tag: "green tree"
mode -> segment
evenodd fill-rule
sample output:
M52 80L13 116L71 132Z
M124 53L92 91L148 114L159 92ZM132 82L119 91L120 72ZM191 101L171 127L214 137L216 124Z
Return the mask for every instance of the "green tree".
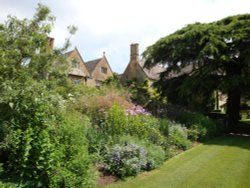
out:
M55 63L55 60L59 60L62 53L69 45L69 42L67 41L62 49L55 49L50 47L49 36L53 25L54 17L49 14L50 10L46 6L38 5L37 11L32 20L25 19L21 20L9 15L7 20L4 24L0 24L0 40L1 46L0 51L1 59L0 70L1 72L0 83L7 81L16 80L20 80L22 82L29 78L36 80L43 80L48 78L49 73L52 78L54 74L58 74L59 71L56 71L56 68L51 64Z
M152 87L152 85L147 79L142 82L141 82L136 79L131 79L133 80L130 80L125 83L125 87L129 90L131 94L131 98L132 102L138 105L140 105L142 106L151 112L152 114L157 115L159 114L159 110L163 108L163 106L167 103L166 99L156 87Z
M80 121L80 117L72 117L65 113L66 109L66 104L61 95L57 92L56 88L67 83L67 76L66 72L67 64L63 54L69 45L68 39L62 48L52 48L50 45L49 37L54 21L54 17L50 15L50 11L48 7L39 4L35 15L31 20L25 19L21 20L15 17L9 16L6 22L0 25L0 161L3 165L3 175L7 176L8 181L14 180L26 187L92 187L92 182L89 181L91 164L87 150L87 142L85 138L85 127L88 123L84 121ZM74 32L76 28L71 26L69 32Z
M201 88L207 88L211 90L218 89L226 93L228 97L227 102L227 113L229 121L232 126L239 118L240 100L242 94L249 93L250 79L250 14L243 14L245 15L240 15L228 17L219 21L205 24L197 23L189 25L179 30L174 33L159 40L145 51L143 55L146 60L146 66L149 67L159 63L167 66L166 71L161 76L161 82L166 82L173 74L177 77L184 74L184 72L188 75L186 79L184 79L180 87L180 92L185 93L185 92L194 93ZM191 70L185 72L188 68Z

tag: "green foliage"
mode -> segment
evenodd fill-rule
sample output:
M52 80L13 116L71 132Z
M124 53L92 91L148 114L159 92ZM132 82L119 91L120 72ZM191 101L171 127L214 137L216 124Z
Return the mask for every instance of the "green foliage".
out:
M143 147L148 145L149 149L153 151L154 149L159 153L155 155L162 154L157 159L151 160L154 162L150 162L150 168L158 167L161 162L156 161L163 161L162 159L166 156L163 150L167 149L167 143L166 139L161 133L159 129L160 123L158 119L151 116L140 115L132 116L126 116L125 112L123 108L117 104L114 104L108 111L103 125L99 124L98 126L92 127L88 130L89 150L95 163L103 163L103 156L110 152L110 148L114 146L114 144L120 142L120 138L126 136L130 135L137 139L138 142L130 142L128 143L135 144L139 143L142 147L142 141L139 142L138 140L147 140L148 144L144 144ZM154 158L154 153L150 152L151 158ZM126 144L123 141L122 144Z
M118 143L110 148L106 156L106 165L105 169L112 173L113 173L122 178L128 176L132 176L137 174L142 171L147 170L151 170L158 167L163 163L166 158L165 150L160 146L158 146L147 140L140 139L136 136L120 136Z
M156 118L150 116L142 115L138 115L134 116L130 115L126 116L124 109L120 106L116 104L114 104L110 109L107 114L105 129L104 131L108 132L109 135L114 136L124 135L127 134L137 136L140 138L146 138L150 140L153 143L160 145L164 143L164 138L161 134L159 130L159 120Z
M148 86L149 88L148 82L146 79L144 82L140 82L136 80L130 80L132 81L128 81L126 84L129 88L132 94L131 98L133 102L138 103L136 104L140 105L144 104L143 105L148 103L148 100L150 96L148 92Z
M167 137L169 134L169 127L170 121L166 119L159 119L159 129L163 136Z
M91 155L92 161L92 162L96 164L100 164L103 163L104 159L104 157L107 153L108 152L110 147L116 143L118 138L117 137L113 137L107 133L104 127L98 126L93 126L93 125L89 127L87 131L88 147L89 154Z
M73 87L70 91L70 99L72 102L72 108L74 108L89 116L90 119L92 123L96 126L104 126L107 113L107 111L114 105L112 104L117 104L125 108L129 107L133 105L129 100L129 95L128 91L124 88L122 87L118 87L114 85L105 85L98 89L94 87L92 87L81 85L82 86L77 86Z
M62 53L66 48L69 44L67 42L64 47L60 49L51 49L48 38L50 32L52 28L53 22L49 13L49 9L42 5L38 5L37 12L32 20L25 19L23 20L19 20L15 17L8 17L7 21L3 24L1 24L0 31L0 37L1 49L0 54L1 62L0 69L1 75L0 79L1 83L5 82L7 80L18 80L23 81L28 78L32 78L38 80L42 80L48 78L48 74L51 80L52 79L60 77L62 80L65 74L61 69L65 70L65 61L63 60ZM52 66L56 60L62 62L58 67Z
M125 110L120 106L116 104L114 104L108 111L106 123L105 127L106 131L108 131L110 135L114 136L115 135L120 135L124 133L126 129L126 119Z
M5 172L28 182L30 187L36 187L50 185L53 187L60 187L60 185L76 186L76 187L84 185L91 187L93 180L90 160L88 156L88 144L85 137L85 128L88 123L78 115L72 116L63 115L64 107L62 100L56 93L48 92L43 86L43 84L32 82L22 86L21 88L15 87L17 93L15 96L1 97L6 101L1 101L11 105L5 116L1 116L1 123L3 126L1 130L2 137L1 140L1 153L6 160L4 163L4 168ZM4 111L6 109L0 109Z
M113 148L112 147L109 153L107 154L106 159L107 164L106 169L111 172L120 177L123 178L127 176L133 176L137 174L141 171L146 168L147 162L146 156L147 154L143 147L139 147L139 146L135 144L130 144L120 145L116 144Z
M10 83L8 87L4 91L4 95L0 98L2 99L1 104L2 108L0 108L1 114L4 113L0 118L0 124L4 127L0 130L3 136L0 141L1 143L1 152L6 161L3 161L5 171L12 175L25 179L32 180L35 182L34 186L48 184L49 178L49 172L51 171L57 160L55 151L57 141L53 134L57 125L61 123L61 118L60 111L54 106L63 107L61 98L57 94L49 93L45 88L43 84L30 81L31 82L21 84ZM15 91L11 89L14 85Z
M68 90L68 91L64 92L68 95L69 94L73 95L74 98L77 99L81 97L81 96L85 96L88 97L100 95L101 91L102 90L95 88L97 87L90 87L86 85L82 84L73 84Z
M188 129L187 134L188 132L188 139L192 141L197 141L199 137L199 133L198 126L197 125L193 125L189 128L191 129Z
M227 135L215 139L205 144L200 145L187 152L164 163L160 169L148 174L143 174L140 176L135 178L131 178L127 181L121 181L110 185L108 188L132 188L140 187L171 188L175 187L182 188L193 187L191 188L210 187L225 187L229 188L238 187L250 187L249 177L250 178L249 160L250 154L250 137L231 135Z
M143 55L146 61L145 64L148 67L154 66L155 64L160 63L168 67L165 72L162 73L160 83L168 83L170 77L174 74L175 77L183 76L184 74L188 75L181 84L178 93L186 94L187 97L192 98L196 94L192 91L197 91L198 96L206 97L206 91L220 90L228 95L227 106L227 113L230 125L238 121L239 117L240 103L241 95L245 95L249 93L250 75L249 61L250 57L249 52L250 46L249 42L250 34L250 14L244 14L242 15L230 16L219 21L205 24L200 23L190 24L170 35L162 38L153 45L147 48ZM163 84L163 86L160 90L165 91L166 89Z
M19 187L93 187L93 180L90 160L87 149L88 145L85 128L88 124L86 119L81 118L80 114L72 115L65 113L67 104L56 88L63 88L67 82L67 76L64 71L67 65L62 54L69 44L68 41L62 49L54 49L50 47L48 38L54 19L50 16L48 8L42 5L38 5L37 12L32 20L27 19L19 20L14 17L9 17L5 24L0 24L0 43L1 47L0 54L0 89L0 163L4 165L2 175L6 182L16 181ZM8 185L12 186L12 182Z
M185 112L178 117L178 121L180 122L189 128L192 132L188 132L194 135L191 136L195 138L198 130L198 140L201 141L206 141L220 134L223 130L223 125L199 113Z
M123 136L119 138L119 143L124 144L135 144L143 148L147 151L147 169L144 170L150 170L158 167L163 164L167 157L165 148L164 148L161 146L154 144L148 140L144 139L139 139L138 137L134 136Z
M106 86L110 86L120 88L122 88L122 85L119 79L119 77L117 73L114 73L113 76L109 77L104 81L103 82L104 87L106 84Z
M53 169L51 173L50 187L91 187L95 184L95 180L94 171L92 167L91 159L88 153L88 141L86 138L86 134L90 123L87 118L82 117L82 115L75 111L70 113L69 111L64 115L65 119L63 123L59 128L56 135L59 140L57 147L57 154L60 160L57 161L57 165Z
M136 80L130 80L132 81L128 81L126 84L132 94L131 99L133 102L139 105L141 105L145 107L154 114L157 114L157 112L160 108L166 104L166 98L161 95L161 92L155 88L151 86L148 80L143 81L145 82L140 82Z
M159 130L159 124L160 124L158 119L151 116L139 115L135 115L137 116L128 116L128 127L127 125L128 132L130 135L134 135L139 137L140 138L145 138L151 141L152 143L160 145L164 143L165 140L163 136Z
M161 80L160 80L154 84L159 90L163 90L161 94L167 97L169 103L171 104L184 106L189 109L193 111L205 112L212 111L214 107L214 93L212 88L216 88L214 83L210 83L208 82L213 82L213 78L211 77L207 79L208 80L203 79L203 83L207 83L195 88L195 92L189 88L194 88L192 85L198 80L185 74L183 75L178 77L174 77L165 82ZM183 85L184 81L186 83Z
M179 125L181 124L171 123L169 127L169 141L171 145L175 145L176 146L180 149L186 150L190 148L191 147L191 143L188 139L187 131L186 127Z

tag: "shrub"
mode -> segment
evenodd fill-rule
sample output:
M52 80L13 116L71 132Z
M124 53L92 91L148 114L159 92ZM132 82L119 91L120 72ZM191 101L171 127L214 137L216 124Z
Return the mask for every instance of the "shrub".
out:
M15 85L15 91L8 95L2 97L2 101L1 105L6 108L0 108L0 111L7 112L1 115L0 122L2 126L1 132L0 149L1 159L4 164L4 173L11 177L28 184L26 187L45 187L50 185L57 187L64 185L89 185L90 177L93 172L90 172L91 166L88 157L87 146L84 129L86 122L81 119L80 115L74 116L68 116L63 113L65 110L63 101L59 95L50 91L41 83L33 81ZM10 83L9 87L14 87ZM5 110L8 106L8 111Z
M125 144L123 145L115 145L106 156L106 160L107 164L106 169L109 171L122 178L128 176L133 176L137 174L144 169L146 169L147 163L147 159L146 157L147 153L144 148L137 146L139 145L133 144Z
M72 94L77 98L79 98L79 103L84 109L89 110L86 108L92 108L92 107L96 108L96 107L105 109L109 109L114 103L116 103L124 107L129 107L133 105L129 101L130 94L125 88L109 85L105 85L98 89L90 86L79 85L81 86L75 86L75 89L74 89Z
M81 123L74 118L68 116L62 113L65 111L65 100L67 92L71 86L66 73L68 64L63 54L70 44L68 39L62 48L52 48L48 39L53 25L54 16L50 15L50 11L48 7L38 4L36 13L32 19L24 19L20 20L15 17L8 17L5 23L1 25L0 88L0 162L3 166L4 171L1 175L7 177L7 181L16 181L19 187L92 187L89 157L86 149L87 145L84 129L85 121ZM71 27L72 34L75 27Z
M108 111L107 116L105 128L108 133L113 136L116 135L120 135L124 133L125 133L126 129L126 117L124 109L119 105L118 104L114 104Z
M170 136L169 135L169 127L170 121L166 119L161 118L157 119L159 120L159 129L162 135L164 135L166 137Z
M86 86L84 87L80 87L81 94L79 98L77 103L73 106L77 106L77 110L82 112L90 117L91 120L94 125L103 125L104 121L106 118L107 111L115 104L120 106L123 108L129 108L134 105L133 104L129 102L129 95L127 91L122 88L118 88L110 86L104 86L99 89L88 89L91 88ZM76 98L79 96L77 93Z
M145 115L130 115L126 116L125 114L125 110L120 106L118 104L114 104L108 111L104 129L103 131L112 136L127 135L125 134L137 136L140 138L146 138L150 140L150 141L159 145L163 143L164 142L164 138L161 134L159 130L159 121L158 119L151 116Z
M144 170L150 170L159 167L164 162L166 158L166 154L165 149L167 148L164 148L161 146L156 145L146 139L139 139L138 137L132 136L122 136L121 138L120 136L119 143L122 144L135 144L139 146L144 148L147 152L147 168Z
M146 80L143 82L141 82L135 79L134 79L127 82L126 85L131 93L131 98L133 102L139 105L142 105L148 109L154 114L158 114L157 113L166 103L166 98L161 96L160 92L161 93L158 89L151 87L151 85L148 80Z
M32 186L47 185L49 181L50 177L49 175L54 165L57 163L56 146L57 141L54 135L56 128L62 121L61 111L54 106L63 107L61 97L52 92L48 92L43 84L31 80L21 84L17 83L9 83L9 86L5 88L5 93L2 97L0 112L1 112L0 123L3 126L0 133L4 136L0 139L1 145L1 153L4 159L4 171L10 175L25 180L29 180L33 182ZM15 91L14 91L10 88L15 88Z
M160 145L164 143L165 140L163 136L160 132L159 128L160 124L159 119L152 117L154 116L141 115L138 115L134 116L128 116L128 126L127 124L128 129L128 133L131 135L137 136L140 138L148 139L153 143Z
M104 159L104 157L107 153L110 147L115 143L115 139L112 137L106 132L105 132L103 128L91 126L91 127L88 128L87 132L88 146L88 150L91 156L92 162L95 163L102 163Z
M143 124L140 119L140 116L136 115L137 116L127 116L127 134L139 137L140 138L147 138L148 136L147 127L143 125Z
M64 122L58 129L56 136L59 139L57 147L57 154L60 160L57 161L57 165L53 169L51 174L50 187L93 187L95 183L94 171L92 168L92 162L88 152L88 142L86 138L86 131L88 127L90 122L86 117L82 117L79 113L75 111L68 112L64 116L65 118Z
M169 127L169 137L170 143L176 146L180 149L186 150L187 149L191 147L191 142L188 140L187 135L187 129L179 124L172 123Z
M185 112L181 114L178 119L179 122L185 124L186 128L191 128L192 131L192 128L196 127L196 131L197 129L199 133L198 136L199 137L198 140L201 141L205 141L210 139L218 135L222 132L223 128L223 126L219 123L199 113L189 112Z
M187 130L188 135L188 139L192 141L197 141L199 137L199 133L198 126L197 125L193 125L190 127L191 128Z

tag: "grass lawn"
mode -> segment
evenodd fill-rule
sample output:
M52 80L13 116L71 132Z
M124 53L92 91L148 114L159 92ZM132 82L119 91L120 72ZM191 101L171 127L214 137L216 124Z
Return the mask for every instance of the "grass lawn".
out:
M193 148L169 160L159 169L149 172L144 173L135 178L128 179L127 181L119 182L109 185L108 188L185 188L235 188L250 188L250 137L228 135L213 140L205 144L200 145Z

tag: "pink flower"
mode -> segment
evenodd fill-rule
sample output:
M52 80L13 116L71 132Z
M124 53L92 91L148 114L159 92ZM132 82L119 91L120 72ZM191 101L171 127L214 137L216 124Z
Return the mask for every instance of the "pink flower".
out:
M129 115L147 115L147 116L152 114L150 113L143 108L142 106L137 105L135 106L134 106L130 109L126 109L126 113L127 117Z

